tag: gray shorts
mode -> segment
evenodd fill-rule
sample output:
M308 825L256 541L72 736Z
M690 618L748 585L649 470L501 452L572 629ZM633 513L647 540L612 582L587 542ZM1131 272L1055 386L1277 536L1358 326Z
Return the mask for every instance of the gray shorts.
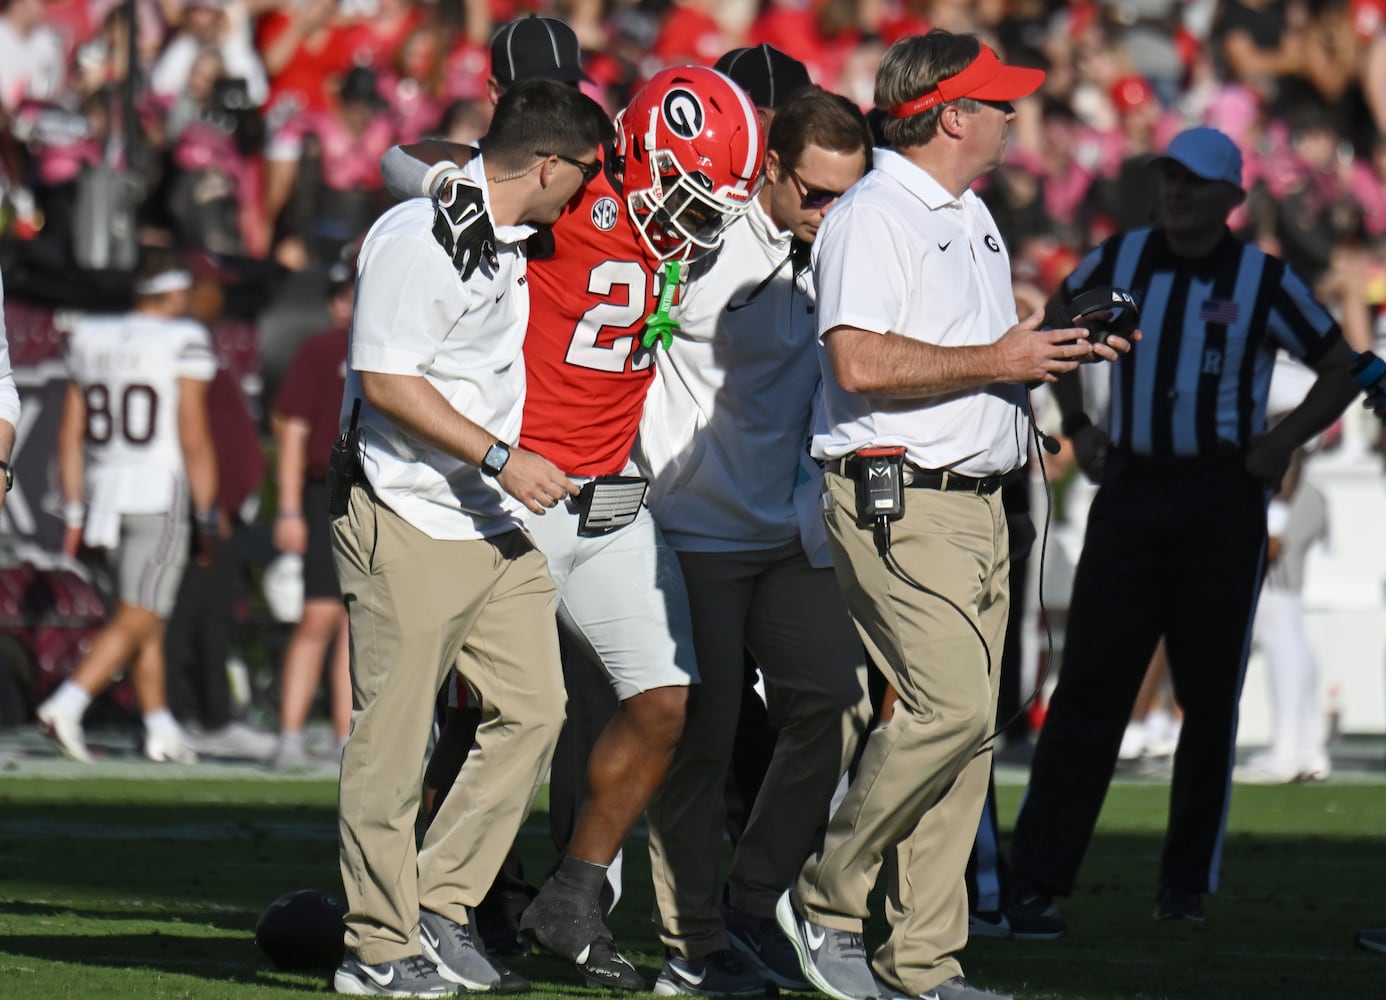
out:
M109 555L108 560L116 582L118 599L123 603L149 610L166 620L172 612L183 572L189 559L191 526L189 514L181 504L174 511L167 513L121 515L120 543Z
M528 519L528 529L545 556L558 591L558 624L605 670L619 701L661 686L687 686L698 682L688 599L677 555L667 546L647 508L642 507L635 521L605 536L590 538L577 536L578 513L570 502Z

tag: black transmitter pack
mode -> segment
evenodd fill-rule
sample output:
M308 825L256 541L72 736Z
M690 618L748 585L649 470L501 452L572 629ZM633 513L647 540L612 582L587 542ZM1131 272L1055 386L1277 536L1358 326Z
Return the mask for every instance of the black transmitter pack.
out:
M352 487L365 481L360 458L361 453L359 419L362 399L356 398L354 402L347 430L338 439L333 445L330 453L326 484L327 504L329 516L334 519L347 513Z
M856 483L857 514L859 523L866 524L879 523L881 519L896 520L904 515L904 500L903 466L906 449L902 446L873 446L860 449L854 454L857 468Z

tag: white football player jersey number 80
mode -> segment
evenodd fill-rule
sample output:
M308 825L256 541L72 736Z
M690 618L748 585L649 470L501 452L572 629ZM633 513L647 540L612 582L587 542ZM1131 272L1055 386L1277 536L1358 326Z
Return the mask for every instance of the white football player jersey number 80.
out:
M628 358L631 372L650 367L653 353L643 352L631 358L637 337L628 335L616 338L606 345L597 342L603 328L626 329L644 318L647 304L649 276L643 264L631 261L606 261L593 268L589 279L588 292L607 297L616 287L625 286L629 293L626 303L601 302L587 310L579 320L565 357L567 363L594 370L615 373L626 372Z

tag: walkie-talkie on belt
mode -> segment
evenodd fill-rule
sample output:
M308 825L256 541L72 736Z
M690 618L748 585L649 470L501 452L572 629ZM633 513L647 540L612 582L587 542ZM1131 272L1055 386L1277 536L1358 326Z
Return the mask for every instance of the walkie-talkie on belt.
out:
M328 514L334 519L347 513L352 487L365 480L360 458L361 449L360 442L359 415L361 407L361 398L355 398L348 427L333 445L330 453L326 485Z

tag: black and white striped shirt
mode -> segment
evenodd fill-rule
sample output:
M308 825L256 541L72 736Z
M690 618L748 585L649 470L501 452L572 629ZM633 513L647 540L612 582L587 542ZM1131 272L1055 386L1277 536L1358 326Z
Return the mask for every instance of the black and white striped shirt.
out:
M1208 256L1194 260L1177 257L1168 248L1161 231L1147 228L1117 234L1092 251L1063 283L1068 299L1088 289L1110 285L1130 291L1140 308L1143 339L1112 368L1109 431L1115 447L1151 457L1213 456L1241 449L1265 429L1269 385L1277 347L1312 365L1342 334L1336 322L1291 267L1228 234Z

